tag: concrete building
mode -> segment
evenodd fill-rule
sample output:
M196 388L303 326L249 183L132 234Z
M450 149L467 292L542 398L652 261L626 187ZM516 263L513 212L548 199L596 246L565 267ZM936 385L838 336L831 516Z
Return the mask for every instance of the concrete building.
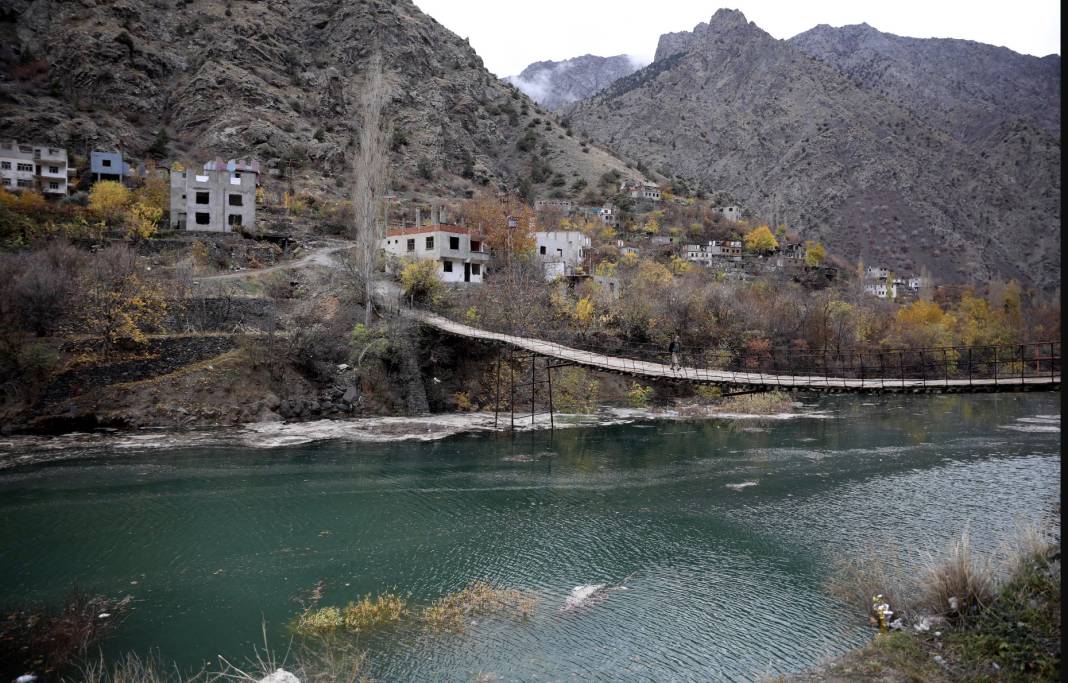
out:
M94 150L90 154L90 174L94 180L110 180L122 182L130 176L130 165L124 161L123 156L120 152L109 152Z
M742 258L742 241L711 241L704 245L692 244L686 246L684 250L685 258L689 261L709 267L716 263L721 263L725 260L740 262Z
M260 162L255 159L231 159L224 162L221 158L216 158L215 160L207 162L203 165L204 171L210 171L227 172L239 178L243 178L247 175L252 175L256 186L260 185L261 167Z
M740 207L731 205L732 206L722 206L712 207L713 214L724 220L736 222L742 219L742 210Z
M656 202L661 201L661 192L659 187L654 183L646 181L640 182L625 180L621 183L620 191L628 194L632 199L645 200Z
M549 281L558 277L571 276L585 272L588 251L591 246L591 238L578 231L540 231L534 233L537 253L544 264L546 277Z
M68 195L69 177L68 157L65 149L40 145L26 145L12 141L0 144L0 179L4 188L10 191L18 191L28 189L38 189L43 195L62 196Z
M33 147L28 145L20 145L15 141L0 143L0 183L5 190L12 191L35 188L35 169Z
M889 269L882 267L866 266L864 277L869 280L879 280L884 281L888 279L890 274Z
M172 172L170 178L170 223L172 228L193 231L226 232L239 232L242 228L251 229L256 225L256 183L254 174L247 174L242 177L225 171L213 171L198 172Z
M574 209L574 201L566 199L537 199L534 203L534 210L538 212L546 210L551 210L558 211L565 216L570 216Z
M382 249L388 253L401 258L421 260L432 260L438 263L437 272L442 281L448 283L482 283L485 266L489 259L482 235L475 229L462 226L432 222L428 225L420 225L390 229L381 243Z

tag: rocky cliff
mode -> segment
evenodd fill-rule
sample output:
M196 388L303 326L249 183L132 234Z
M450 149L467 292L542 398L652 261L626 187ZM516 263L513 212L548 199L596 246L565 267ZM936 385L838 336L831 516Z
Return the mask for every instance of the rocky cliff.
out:
M601 57L587 54L582 56L560 61L541 61L528 65L518 76L511 76L506 79L547 109L557 111L569 104L590 97L621 77L631 74L643 65L635 58L628 55L619 55L611 57Z
M553 122L538 119L539 109L521 92L490 74L470 46L406 0L325 1L193 0L141 2L130 0L0 0L0 137L56 143L75 151L123 146L128 154L142 156L162 127L172 139L170 158L192 161L221 156L254 154L274 166L291 164L317 179L336 177L342 186L357 127L355 107L369 56L380 49L394 87L387 111L393 125L394 189L422 186L441 194L461 195L477 187L515 186L538 163L543 180L554 174L593 181L610 168L632 175L620 161L596 147L586 147Z
M821 240L846 257L885 265L899 272L914 272L925 266L943 283L1010 277L1048 290L1060 286L1060 144L1043 127L1050 117L992 116L987 124L966 125L971 133L944 123L964 115L933 115L936 105L918 95L908 99L868 83L824 59L817 59L794 43L774 39L735 11L721 10L689 34L670 34L662 39L654 63L626 77L571 110L574 126L624 155L640 159L656 170L701 182L708 190L726 190L760 216L796 228L807 238ZM962 72L957 98L976 111L993 104L976 104L965 95L973 85ZM892 62L885 65L884 73L899 68ZM914 87L928 87L921 78Z

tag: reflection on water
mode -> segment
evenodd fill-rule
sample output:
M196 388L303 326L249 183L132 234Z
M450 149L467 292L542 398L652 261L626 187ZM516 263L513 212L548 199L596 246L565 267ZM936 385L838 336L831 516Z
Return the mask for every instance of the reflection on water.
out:
M1020 520L1049 517L1059 496L1059 397L1053 393L985 396L830 397L817 400L829 419L665 422L526 434L514 439L469 434L427 443L327 443L270 450L211 447L81 460L0 474L0 599L54 599L74 581L93 591L135 595L137 608L108 647L112 651L155 648L189 666L220 654L239 659L250 652L265 618L279 647L286 647L285 622L299 610L292 597L323 580L325 604L342 604L362 594L394 588L423 604L479 579L534 592L540 601L529 621L486 619L457 637L427 638L401 628L366 643L377 680L467 681L479 674L496 674L507 680L747 680L799 669L871 635L846 607L833 601L822 589L828 559L881 541L905 548L914 560L941 547L967 525L981 550L992 553Z

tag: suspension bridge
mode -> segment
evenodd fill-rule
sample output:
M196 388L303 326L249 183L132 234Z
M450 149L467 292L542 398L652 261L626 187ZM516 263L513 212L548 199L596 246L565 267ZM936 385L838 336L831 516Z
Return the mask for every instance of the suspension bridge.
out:
M949 393L1054 390L1060 387L1060 342L1047 342L1015 345L817 352L768 348L734 353L718 349L685 349L679 354L680 366L672 367L667 349L653 345L614 343L601 349L579 339L570 346L553 341L495 332L458 322L433 313L412 309L400 309L403 314L448 334L499 345L525 353L527 358L547 358L546 369L571 365L640 378L722 386L740 392L771 390L870 393Z

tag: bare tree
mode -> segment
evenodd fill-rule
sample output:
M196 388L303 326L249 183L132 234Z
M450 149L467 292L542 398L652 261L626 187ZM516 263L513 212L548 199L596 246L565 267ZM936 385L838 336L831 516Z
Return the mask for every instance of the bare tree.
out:
M357 263L365 295L365 324L370 325L371 320L375 262L379 243L384 233L384 196L386 192L389 156L389 124L383 117L384 108L389 99L389 89L385 77L381 54L376 51L371 57L360 97L360 114L358 146L353 157L353 188L354 238L357 243Z

